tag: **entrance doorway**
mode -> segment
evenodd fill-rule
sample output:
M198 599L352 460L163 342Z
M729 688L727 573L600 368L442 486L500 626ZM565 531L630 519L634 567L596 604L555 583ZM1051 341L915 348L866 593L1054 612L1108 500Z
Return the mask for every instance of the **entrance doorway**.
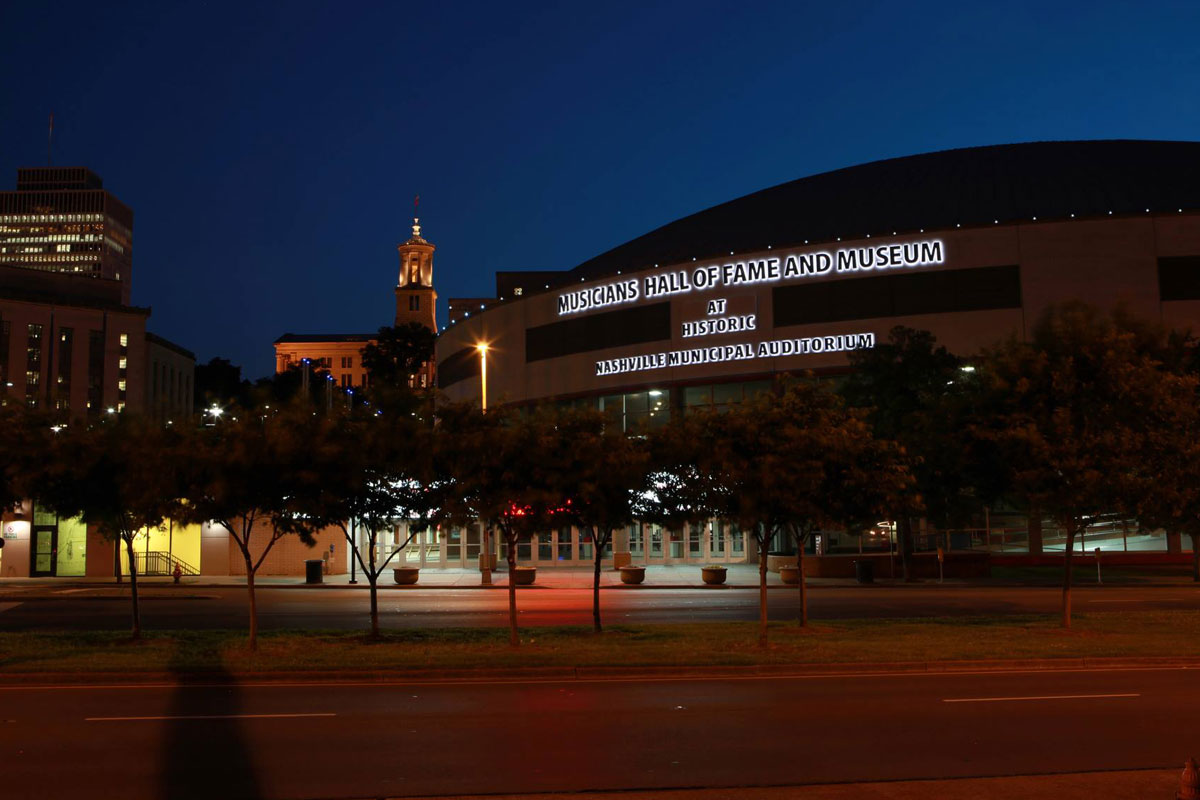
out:
M56 575L57 555L57 525L36 525L31 528L31 538L32 542L31 553L32 561L30 573L31 577L48 577Z

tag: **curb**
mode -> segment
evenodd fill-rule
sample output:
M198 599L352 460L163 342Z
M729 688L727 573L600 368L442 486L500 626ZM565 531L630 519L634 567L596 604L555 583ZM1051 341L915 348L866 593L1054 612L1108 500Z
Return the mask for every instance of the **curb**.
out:
M151 683L185 685L292 683L296 684L352 682L371 683L457 683L543 680L550 682L650 679L743 678L809 678L827 676L902 674L946 674L983 672L1072 671L1119 669L1200 669L1200 657L1112 657L893 662L854 662L717 666L651 666L637 667L603 666L456 669L436 670L298 671L267 673L191 672L92 673L80 672L48 673L0 673L0 682L5 686L55 686L60 685L119 686Z

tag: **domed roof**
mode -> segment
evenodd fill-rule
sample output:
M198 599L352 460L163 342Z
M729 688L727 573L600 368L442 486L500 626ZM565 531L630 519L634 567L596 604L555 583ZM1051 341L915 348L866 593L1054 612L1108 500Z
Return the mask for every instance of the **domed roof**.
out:
M1118 140L1038 142L957 149L878 161L802 178L741 197L668 224L587 261L568 273L573 279L701 259L787 246L875 236L1012 222L1121 215L1200 209L1200 142Z

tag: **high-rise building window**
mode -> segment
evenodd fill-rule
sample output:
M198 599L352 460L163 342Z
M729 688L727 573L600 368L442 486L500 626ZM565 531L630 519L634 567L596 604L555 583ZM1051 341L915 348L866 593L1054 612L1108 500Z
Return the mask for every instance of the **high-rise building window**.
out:
M129 335L123 332L119 337L118 383L118 410L123 410L127 399L127 382L128 350Z

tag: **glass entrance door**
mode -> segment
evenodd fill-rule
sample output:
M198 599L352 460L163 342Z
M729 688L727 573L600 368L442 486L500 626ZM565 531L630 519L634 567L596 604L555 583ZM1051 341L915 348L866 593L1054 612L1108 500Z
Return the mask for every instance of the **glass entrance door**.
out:
M33 541L32 556L31 576L54 576L57 558L57 525L53 526L36 526L32 528L31 537Z

